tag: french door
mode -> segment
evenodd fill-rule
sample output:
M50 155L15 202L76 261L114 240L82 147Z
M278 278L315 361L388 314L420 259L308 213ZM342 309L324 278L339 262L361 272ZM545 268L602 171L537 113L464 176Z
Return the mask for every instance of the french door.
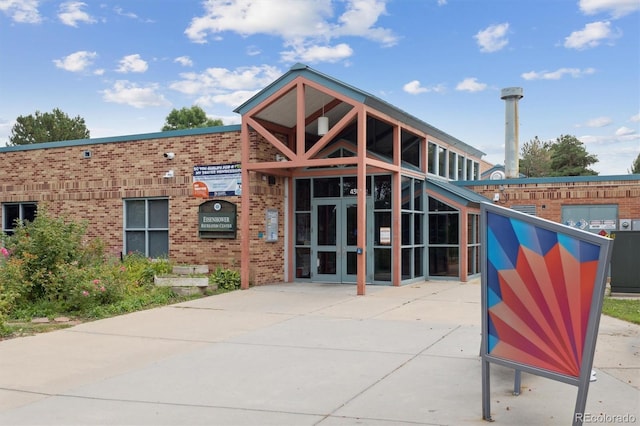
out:
M345 198L324 198L313 200L312 217L312 227L311 231L312 237L312 280L322 282L356 283L357 278L357 259L358 255L357 238L358 209L355 198L351 199ZM367 218L367 228L371 227L372 221ZM371 262L367 261L367 269L371 269ZM367 270L367 281L371 274Z

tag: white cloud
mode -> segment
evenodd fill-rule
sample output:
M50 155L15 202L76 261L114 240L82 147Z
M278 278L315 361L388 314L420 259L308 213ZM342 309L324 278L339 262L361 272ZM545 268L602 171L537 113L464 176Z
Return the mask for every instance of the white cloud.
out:
M349 45L342 43L335 46L321 46L317 45L308 47L299 45L292 46L292 50L281 52L281 57L284 62L303 62L308 63L327 62L334 63L353 55L353 51Z
M612 33L610 26L610 22L603 21L586 24L583 30L572 32L569 36L565 38L564 47L579 50L596 47L605 41L611 41L620 37L621 33Z
M253 45L246 47L246 54L249 56L256 56L262 53L261 49L258 47Z
M4 12L4 14L10 17L15 22L22 24L38 24L43 21L38 10L38 0L0 0L0 11Z
M203 94L225 94L234 91L249 91L261 89L268 85L281 76L281 71L274 67L267 65L262 66L242 67L235 70L231 70L224 68L209 68L202 73L196 73L194 72L181 74L182 80L174 82L170 86L172 89L188 95Z
M10 16L13 21L19 23L23 23L36 24L42 22L42 18L39 13L38 8L38 0L0 0L0 11L1 11L8 16Z
M54 64L59 68L72 72L82 72L93 63L93 59L97 57L97 52L78 51L60 59L53 60Z
M123 8L118 6L114 8L115 13L121 16L133 19L137 19L138 17L135 13L131 12L125 12Z
M231 31L247 36L255 34L267 34L279 36L285 39L292 39L311 36L328 29L324 18L331 15L331 0L282 0L275 2L270 2L255 0L209 0L204 3L205 12L203 16L193 18L185 33L192 41L199 43L206 43L207 35Z
M555 71L532 71L522 74L521 77L526 80L558 80L562 78L566 75L576 78L578 78L584 75L589 75L595 73L595 68L578 69L580 68L561 68Z
M74 1L70 1L61 4L59 8L58 19L64 24L69 26L76 27L79 22L90 24L97 22L89 14L82 10L82 8L87 7L86 3L82 2Z
M384 46L392 46L396 44L398 39L391 30L379 27L374 27L380 16L386 14L386 0L348 0L346 4L347 9L338 19L339 25L331 31L338 36L358 36L379 42Z
M640 10L640 2L637 0L580 0L579 5L581 11L588 16L602 12L609 12L613 18L619 18L634 12Z
M188 67L189 67L193 66L193 62L190 58L189 56L181 56L174 59L174 62L178 63L183 66Z
M637 131L633 129L626 127L623 126L616 130L615 135L621 137L625 137L632 136L636 135L636 139L637 137Z
M130 105L136 108L154 107L161 106L168 106L172 104L162 95L157 93L158 88L158 84L150 84L145 87L141 87L134 83L124 80L120 80L115 82L112 89L107 89L101 92L105 101L114 103Z
M611 118L607 117L598 117L588 121L585 125L587 127L597 128L604 127L610 125L613 121Z
M640 113L639 113L635 115L634 114L631 118L630 116L630 121L635 122L640 122Z
M477 92L485 90L487 88L487 84L483 83L479 83L476 78L466 78L456 86L456 90L460 91Z
M482 52L493 52L498 51L505 47L508 43L508 39L506 37L509 27L509 23L501 23L503 24L492 25L483 30L479 31L474 37Z
M397 43L398 38L391 30L376 26L378 19L386 13L386 0L347 0L343 2L332 2L332 0L280 0L276 2L257 0L209 0L204 3L205 10L203 16L194 17L184 33L195 43L206 43L209 36L219 37L223 32L234 32L246 37L257 34L266 34L280 37L286 46L293 48L282 53L282 57L289 61L307 57L317 61L336 61L352 55L352 49L344 43L333 46L329 43L331 39L345 36L366 38L377 42L384 46L391 46ZM344 12L333 20L334 6L344 6Z
M422 86L419 80L414 80L408 83L403 86L403 90L407 93L415 95L417 94L431 92L441 93L445 91L445 87L441 84L429 87Z
M242 104L257 93L260 90L250 91L243 91L241 90L223 94L211 95L203 96L196 99L195 103L199 105L212 106L210 105L219 104L226 105L233 108L237 107Z
M117 72L122 73L134 72L139 73L145 72L148 68L147 62L142 59L139 54L133 54L123 57L119 62L120 66L116 70Z

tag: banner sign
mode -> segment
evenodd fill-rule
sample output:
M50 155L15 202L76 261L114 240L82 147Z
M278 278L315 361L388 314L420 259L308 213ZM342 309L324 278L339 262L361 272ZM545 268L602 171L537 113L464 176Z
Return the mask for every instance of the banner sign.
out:
M193 167L193 195L197 197L207 198L203 195L206 193L208 197L233 196L237 196L241 195L241 168L240 163L231 163L229 164L205 165L198 165Z
M482 299L483 415L485 419L490 420L489 395L489 361L513 368L518 372L523 371L579 386L576 414L584 411L607 275L613 241L594 234L484 202L481 206L482 250Z

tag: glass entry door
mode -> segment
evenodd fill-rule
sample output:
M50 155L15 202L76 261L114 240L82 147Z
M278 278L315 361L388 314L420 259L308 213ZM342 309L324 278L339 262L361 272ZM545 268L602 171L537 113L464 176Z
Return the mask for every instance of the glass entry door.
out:
M358 212L356 199L317 199L313 201L312 218L312 280L322 282L356 283L357 278L357 231ZM371 262L367 262L367 269L371 268ZM371 225L371 220L367 220L367 227ZM367 271L367 278L371 275Z

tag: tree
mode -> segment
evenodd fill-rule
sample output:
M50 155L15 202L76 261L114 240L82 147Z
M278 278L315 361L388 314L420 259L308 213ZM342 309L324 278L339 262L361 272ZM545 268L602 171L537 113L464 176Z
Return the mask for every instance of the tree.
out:
M628 172L631 174L640 174L640 152L633 163L630 171Z
M195 105L190 108L183 107L181 110L174 109L169 113L165 120L165 124L162 128L162 131L178 130L185 129L219 126L224 125L221 119L211 119L207 117L205 112L200 106Z
M583 143L574 136L568 135L561 135L550 147L551 160L550 164L551 168L550 176L582 176L597 175L598 173L588 168L592 164L598 162L597 156L588 153L585 148Z
M20 116L16 119L16 123L13 127L11 133L8 143L9 146L33 144L38 143L57 141L81 139L89 139L90 133L85 124L84 119L79 116L72 118L56 107L51 113L42 113L36 110L35 115Z
M551 162L550 148L551 143L541 141L536 135L535 138L523 144L521 148L520 155L521 158L519 162L520 171L528 177L541 177L548 176L550 172Z

